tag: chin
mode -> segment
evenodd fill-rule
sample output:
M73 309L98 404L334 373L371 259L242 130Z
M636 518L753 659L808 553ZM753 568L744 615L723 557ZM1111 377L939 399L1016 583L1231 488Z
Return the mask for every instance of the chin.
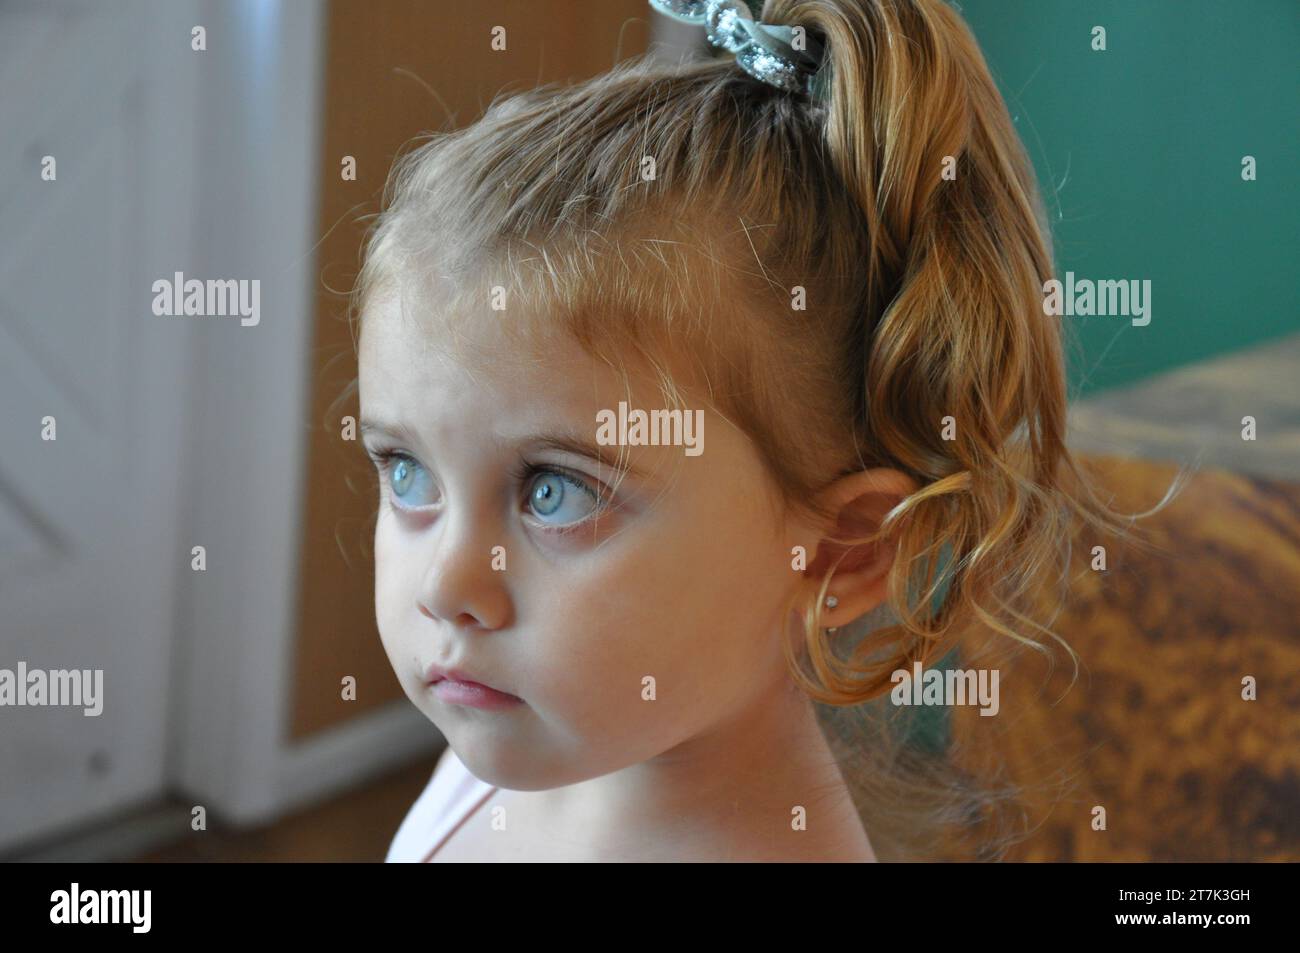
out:
M462 742L448 735L449 743L467 769L480 780L500 788L518 791L540 791L575 783L583 778L572 779L557 774L557 767L563 768L554 758L532 746L525 749L516 749L482 740Z

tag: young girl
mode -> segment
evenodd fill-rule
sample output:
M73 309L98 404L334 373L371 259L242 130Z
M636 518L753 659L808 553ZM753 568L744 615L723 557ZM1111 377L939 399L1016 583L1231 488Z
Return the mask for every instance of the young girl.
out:
M449 749L395 837L388 860L868 860L919 857L931 831L978 831L977 856L996 854L1000 829L988 825L1007 792L978 787L956 739L929 749L897 703L898 674L937 663L958 645L965 661L993 662L999 645L1045 647L1049 633L1030 612L1045 582L1064 579L1073 517L1107 529L1121 524L1088 490L1064 443L1066 399L1059 323L1041 305L1053 260L1031 169L971 33L942 0L768 0L758 19L788 41L774 61L753 44L714 61L668 67L642 58L575 87L545 87L498 102L472 127L436 137L398 161L356 291L363 433L382 485L375 540L377 624L405 693L448 739ZM756 38L732 3L713 32ZM713 0L667 0L676 13L710 12Z

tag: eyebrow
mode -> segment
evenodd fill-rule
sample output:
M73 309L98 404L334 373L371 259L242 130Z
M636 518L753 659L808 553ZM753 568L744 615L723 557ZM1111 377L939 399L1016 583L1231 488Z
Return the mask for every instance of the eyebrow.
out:
M586 458L601 464L616 472L623 471L645 479L648 475L646 471L626 460L621 465L609 452L609 448L600 445L588 440L566 432L548 432L525 437L517 443L521 446L527 445L540 449L549 449L565 452Z
M550 431L541 433L521 436L514 444L518 447L529 447L541 450L550 449L586 458L617 472L626 472L644 479L648 477L647 471L626 460L621 464L608 448L570 432L560 431ZM359 426L362 433L381 433L413 444L419 442L416 435L406 424L388 422L371 418L363 418Z
M373 433L380 433L412 443L416 442L416 436L412 430L405 425L400 423L395 424L372 418L363 418L360 423L360 430L362 434Z

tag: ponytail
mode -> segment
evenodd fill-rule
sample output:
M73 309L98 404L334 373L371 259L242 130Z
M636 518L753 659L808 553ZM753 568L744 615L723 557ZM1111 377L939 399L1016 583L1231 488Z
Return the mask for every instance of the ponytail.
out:
M805 24L826 46L829 98L819 106L829 162L866 222L865 289L855 326L860 342L855 417L863 462L902 470L921 487L893 509L873 538L886 538L896 553L888 584L888 623L865 631L855 644L844 632L824 636L818 604L807 617L805 639L814 677L796 672L839 747L873 838L899 856L964 855L952 846L962 839L978 857L994 858L1016 840L1026 785L987 783L1003 771L985 747L950 742L937 760L918 749L916 736L898 732L899 709L886 703L894 671L936 666L955 649L986 666L1006 666L1026 646L1053 660L1051 641L1076 654L1040 617L1060 609L1071 568L1071 540L1081 525L1103 533L1125 534L1133 521L1100 501L1066 444L1067 393L1060 318L1043 312L1043 287L1053 272L1050 236L1032 168L973 36L958 15L941 0L767 0L765 22ZM994 734L996 728L975 717L974 730ZM958 839L937 840L944 825Z
M1117 532L1130 525L1091 495L1065 443L1067 397L1059 318L1044 313L1042 287L1052 275L1050 239L1032 169L973 36L957 14L941 0L768 0L764 20L804 24L823 38L830 74L823 133L830 160L867 222L867 290L859 323L863 341L858 416L864 453L913 476L923 487L890 514L883 531L897 547L889 592L902 625L876 636L899 643L901 651L875 667L872 689L884 689L895 665L941 657L969 622L1037 648L1041 643L1022 632L1028 620L1018 608L1047 578L1064 573L1058 550L1075 516ZM1071 477L1082 498L1066 488Z

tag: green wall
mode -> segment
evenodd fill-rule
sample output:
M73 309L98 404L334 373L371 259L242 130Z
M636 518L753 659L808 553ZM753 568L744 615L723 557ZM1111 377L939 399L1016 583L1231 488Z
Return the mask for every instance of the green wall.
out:
M1296 291L1298 123L1300 119L1300 1L1288 0L960 0L954 2L974 31L1036 167L1052 219L1058 269L1083 279L1151 279L1151 322L1143 328L1122 317L1063 318L1078 333L1071 349L1072 393L1083 394L1140 379L1166 369L1300 330L1300 304ZM1242 181L1242 156L1256 157L1256 182ZM1096 24L1106 28L1106 51L1091 49Z

